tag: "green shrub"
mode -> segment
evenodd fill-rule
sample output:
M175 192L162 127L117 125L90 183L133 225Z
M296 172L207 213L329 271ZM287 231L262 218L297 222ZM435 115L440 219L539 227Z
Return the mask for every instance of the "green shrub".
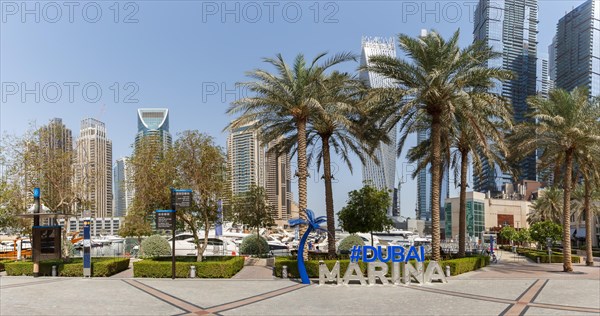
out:
M354 246L364 246L364 242L361 237L355 234L351 234L343 239L340 243L338 247L338 252L341 253L349 253L350 249Z
M52 266L56 264L58 276L71 277L83 277L83 262L81 258L76 258L66 262L59 260L48 260L40 262L39 273L42 276L52 276ZM129 258L124 258L101 257L99 258L92 258L91 268L93 277L105 277L110 276L127 269L129 265ZM18 261L5 264L7 275L16 276L22 275L33 276L33 262L29 261Z
M167 256L171 255L171 248L167 240L163 237L159 235L153 235L142 241L141 250L142 251L141 258L152 258L162 256Z
M176 278L188 278L190 273L190 268L192 265L196 267L196 278L230 278L242 269L244 264L244 258L231 256L226 260L221 258L214 260L209 260L200 262L176 261ZM144 259L133 264L133 271L134 277L165 278L170 278L172 275L172 267L170 261L162 260Z
M0 271L5 271L5 264L14 261L12 260L0 260Z
M263 255L269 253L269 246L265 238L253 234L248 236L243 239L240 248L240 253L248 255Z
M451 275L456 275L479 269L489 264L489 256L478 256L476 257L469 257L457 259L445 260L440 261L438 265L444 270L446 265L450 266ZM299 275L297 267L297 261L289 258L276 258L275 267L275 273L276 277L282 277L282 272L283 266L287 266L288 276L290 278L299 278ZM315 260L310 260L305 262L305 264L308 276L312 278L319 278L319 261ZM349 260L339 260L340 264L340 274L343 276L350 262ZM337 260L323 260L330 271L335 264ZM367 263L360 261L358 263L361 270L365 275L367 269ZM388 276L391 276L392 266L392 262L388 262ZM426 269L430 261L424 261L424 268Z

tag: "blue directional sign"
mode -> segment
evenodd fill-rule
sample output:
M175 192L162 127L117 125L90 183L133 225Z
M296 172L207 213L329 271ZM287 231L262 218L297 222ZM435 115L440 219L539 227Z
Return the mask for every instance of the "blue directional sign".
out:
M84 236L83 243L83 277L91 277L91 239L90 228L91 220L87 217L83 222L83 232Z

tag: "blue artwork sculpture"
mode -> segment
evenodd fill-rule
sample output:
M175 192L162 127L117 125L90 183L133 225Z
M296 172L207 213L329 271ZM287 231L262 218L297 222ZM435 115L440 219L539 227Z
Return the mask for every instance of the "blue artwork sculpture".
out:
M303 284L310 284L310 280L307 273L306 269L303 255L306 241L309 235L313 231L320 231L327 232L327 230L320 227L320 224L326 222L326 217L322 216L315 218L313 211L309 209L305 209L306 219L299 218L288 220L291 227L302 225L308 225L306 232L302 236L298 248L297 262L298 268L299 273Z

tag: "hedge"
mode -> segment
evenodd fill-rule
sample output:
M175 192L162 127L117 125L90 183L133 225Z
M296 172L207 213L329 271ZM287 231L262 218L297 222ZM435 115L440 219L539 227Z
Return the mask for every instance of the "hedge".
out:
M176 261L176 278L188 278L190 274L190 266L196 266L196 278L230 278L239 272L243 268L244 262L244 257L235 257L233 256L228 259L223 259L209 260L200 262L180 261ZM133 273L134 277L165 278L170 278L172 275L172 265L170 261L162 260L144 259L133 264Z
M5 269L5 264L14 261L12 260L0 260L0 271L4 271Z
M65 262L61 260L48 260L40 262L39 273L42 276L52 276L52 266L56 264L58 276L71 277L83 277L83 262L81 258L71 259L71 262ZM92 258L91 268L92 276L95 277L107 277L125 270L129 267L129 258L111 257L105 257L101 258ZM17 262L6 263L5 267L7 275L14 276L24 275L29 276L33 276L33 262L29 261L15 261Z
M456 259L444 260L440 261L440 267L445 270L445 266L450 266L451 275L456 275L471 271L476 270L489 264L489 257L485 256L476 256ZM282 277L282 269L284 265L287 266L288 276L290 278L299 278L299 275L297 267L297 261L289 258L276 258L275 267L275 273L276 277ZM319 261L315 260L310 260L305 262L306 270L310 278L319 278ZM349 260L339 260L340 264L340 274L344 274L350 262ZM323 260L330 271L335 264L337 260ZM358 263L360 268L363 273L366 273L367 269L367 263L360 261ZM391 275L392 263L388 261L388 276ZM424 262L424 268L426 269L429 262L428 260Z

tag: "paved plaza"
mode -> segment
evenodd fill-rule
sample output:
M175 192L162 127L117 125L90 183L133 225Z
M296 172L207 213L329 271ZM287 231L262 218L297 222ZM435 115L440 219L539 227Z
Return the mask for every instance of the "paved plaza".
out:
M406 314L413 315L600 315L600 268L575 265L576 273L561 273L562 264L537 264L521 259L513 258L506 252L500 263L477 271L449 278L448 284L440 284L401 286L382 285L362 286L303 285L295 281L275 279L259 270L251 269L231 280L199 279L135 279L127 277L85 279L81 278L64 278L0 277L0 315L256 315L364 315L369 314L392 315ZM255 276L262 279L251 279Z

